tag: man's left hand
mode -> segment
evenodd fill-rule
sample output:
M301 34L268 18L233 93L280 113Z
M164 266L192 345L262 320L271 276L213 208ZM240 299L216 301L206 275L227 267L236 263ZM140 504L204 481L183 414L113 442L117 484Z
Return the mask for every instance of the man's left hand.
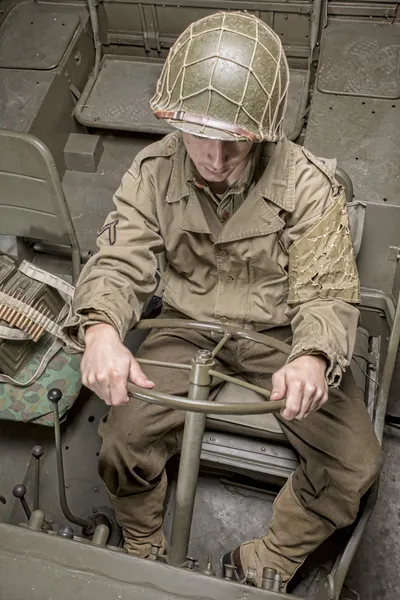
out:
M284 419L289 420L295 419L300 420L306 417L312 412L317 410L327 402L328 396L328 387L325 376L327 367L327 361L323 355L305 355L297 358L280 369L272 376L272 380L273 388L271 394L271 400L277 400L286 399L286 404L281 414Z

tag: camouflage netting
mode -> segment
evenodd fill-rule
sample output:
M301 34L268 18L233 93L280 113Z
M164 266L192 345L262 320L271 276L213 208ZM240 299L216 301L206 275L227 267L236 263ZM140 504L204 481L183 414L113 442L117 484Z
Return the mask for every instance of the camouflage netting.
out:
M342 189L339 196L325 216L312 227L289 248L289 294L287 302L291 304L308 301L317 298L336 298L349 302L360 303L360 288L358 275L352 247L352 243L345 196Z
M280 39L274 31L258 18L247 13L231 12L221 12L197 21L184 31L170 50L157 86L157 91L150 103L155 115L166 120L175 127L189 133L215 139L263 141L279 141L283 136L283 121L286 109L289 80L289 70Z

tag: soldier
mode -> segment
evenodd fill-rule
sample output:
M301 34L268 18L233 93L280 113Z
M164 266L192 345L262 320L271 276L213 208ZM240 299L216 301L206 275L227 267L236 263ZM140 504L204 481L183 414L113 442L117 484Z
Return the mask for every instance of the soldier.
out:
M140 318L142 307L155 289L156 253L162 256L162 273L165 286L162 318L173 316L224 323L264 332L293 344L289 358L265 346L244 340L228 341L217 356L218 369L230 374L243 373L249 381L272 390L272 400L285 399L286 405L279 418L284 431L300 457L300 465L278 495L268 531L227 553L223 559L237 566L237 580L244 580L248 567L256 568L256 584L260 586L263 566L277 569L285 587L306 557L336 529L354 522L361 498L376 478L381 465L381 452L361 395L347 369L353 352L359 312L355 305L360 301L359 281L352 249L344 192L330 169L307 150L286 140L282 130L289 80L288 65L278 36L258 18L245 13L221 12L194 23L179 37L169 54L151 104L156 116L168 121L177 130L139 153L114 196L115 207L98 237L99 252L86 264L78 283L70 329L85 349L81 365L83 383L99 395L111 409L98 428L103 441L98 468L109 492L129 553L147 557L152 543L165 545L162 526L162 511L166 488L165 463L180 450L184 413L127 398L127 378L142 387L180 395L188 394L187 372L149 367L143 370L121 341ZM139 356L187 363L198 348L213 349L219 336L181 329L152 331L139 350Z

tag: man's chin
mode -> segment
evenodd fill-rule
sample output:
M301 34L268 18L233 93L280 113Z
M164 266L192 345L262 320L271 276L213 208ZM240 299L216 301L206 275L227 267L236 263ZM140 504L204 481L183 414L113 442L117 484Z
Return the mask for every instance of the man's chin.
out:
M211 171L205 168L200 173L203 178L207 181L216 183L220 183L225 181L229 175L229 171L225 171L221 173Z

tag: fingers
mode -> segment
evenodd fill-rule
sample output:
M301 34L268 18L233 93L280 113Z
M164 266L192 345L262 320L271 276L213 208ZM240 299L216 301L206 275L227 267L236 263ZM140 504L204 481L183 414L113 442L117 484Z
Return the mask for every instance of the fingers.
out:
M280 400L284 398L286 394L287 388L285 374L285 369L280 369L272 375L272 385L271 400Z
M127 375L123 375L115 371L113 371L110 376L109 385L109 391L110 405L115 406L120 406L128 403L129 399L127 393Z
M287 420L291 420L295 418L300 412L303 398L304 386L304 382L299 379L293 379L289 381L287 388L286 400L286 404L281 414L283 418Z
M154 382L150 381L147 377L143 372L138 362L132 357L129 373L129 377L132 382L137 385L141 387L149 389L154 387Z
M308 412L314 400L314 398L317 392L317 387L314 383L308 382L304 384L303 391L303 397L302 397L300 409L298 413L295 417L295 419L299 420L303 419Z
M82 383L91 390L104 401L107 405L111 405L111 400L108 377L107 378L106 373L97 373L89 369L85 369L83 364L82 366Z
M326 385L323 389L317 389L312 402L309 407L309 409L305 412L304 417L305 419L310 414L315 411L320 409L328 400L328 389Z

